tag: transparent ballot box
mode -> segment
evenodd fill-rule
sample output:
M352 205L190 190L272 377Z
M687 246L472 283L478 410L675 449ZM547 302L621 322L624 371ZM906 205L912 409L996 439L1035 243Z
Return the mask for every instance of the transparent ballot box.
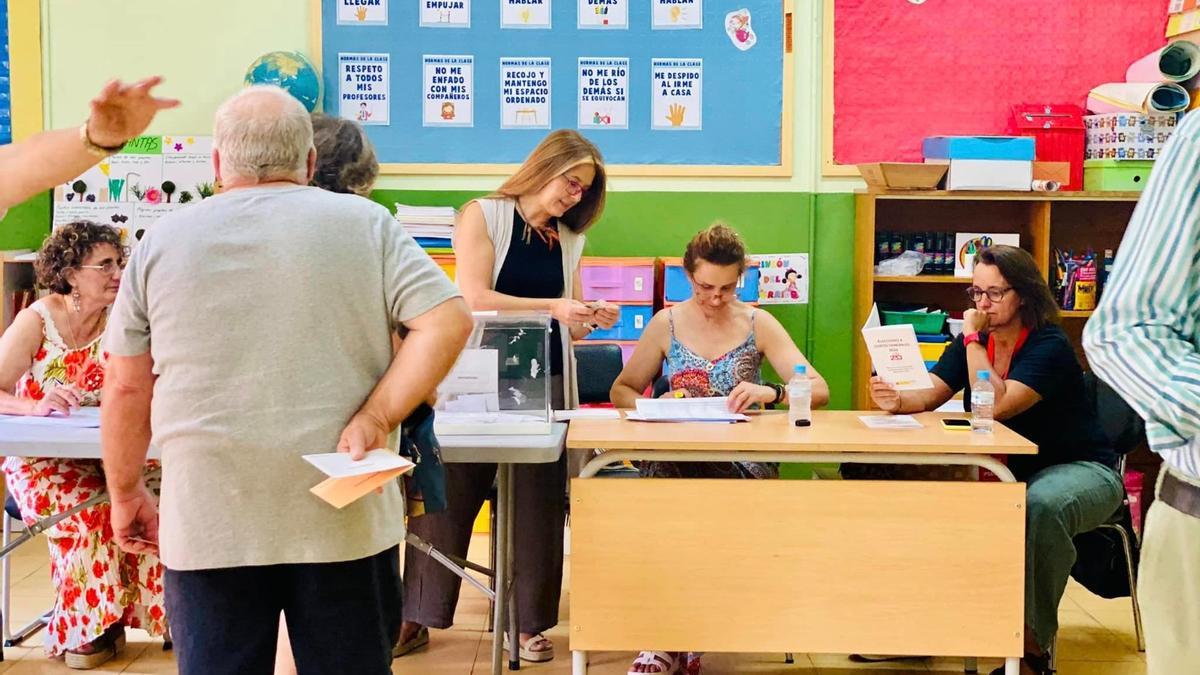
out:
M466 346L451 371L438 387L434 431L440 435L542 434L550 432L553 413L549 370L550 354L550 315L545 312L474 312L474 328Z

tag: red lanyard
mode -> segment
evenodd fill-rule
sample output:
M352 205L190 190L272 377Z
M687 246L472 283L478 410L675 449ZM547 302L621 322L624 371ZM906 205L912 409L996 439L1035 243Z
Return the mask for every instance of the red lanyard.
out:
M1030 332L1028 328L1023 327L1020 332L1009 360L1009 366L1004 373L998 373L1001 380L1006 380L1013 361L1015 357L1026 341ZM987 351L989 362L994 365L995 361L995 351L996 347L994 339L994 334L989 334L988 338Z

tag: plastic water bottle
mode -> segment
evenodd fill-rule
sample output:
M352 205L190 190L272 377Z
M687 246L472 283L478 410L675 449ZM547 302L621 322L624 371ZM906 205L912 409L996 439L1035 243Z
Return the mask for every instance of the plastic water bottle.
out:
M971 399L971 427L973 432L991 433L993 429L993 422L995 395L995 391L990 379L990 370L978 370L976 381L972 384Z
M811 381L807 375L807 367L803 365L795 365L794 373L787 386L789 407L788 412L789 426L807 427L811 425L811 411L812 389Z

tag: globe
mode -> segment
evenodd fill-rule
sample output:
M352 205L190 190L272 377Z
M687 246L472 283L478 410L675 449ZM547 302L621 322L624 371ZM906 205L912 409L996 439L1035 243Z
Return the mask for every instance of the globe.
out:
M308 60L301 53L285 51L274 51L261 56L248 68L245 78L246 85L254 85L258 84L279 86L301 102L310 112L314 110L320 98L321 83L316 71Z

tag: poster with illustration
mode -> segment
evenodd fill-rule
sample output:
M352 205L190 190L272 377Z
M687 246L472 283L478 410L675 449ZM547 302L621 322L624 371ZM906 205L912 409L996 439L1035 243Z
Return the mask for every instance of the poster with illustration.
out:
M578 128L583 129L628 129L628 88L629 58L582 57L578 59L579 79Z
M552 24L551 15L551 0L501 0L501 29L550 29Z
M473 127L473 71L474 57L470 55L424 55L423 60L423 127Z
M501 94L501 129L536 128L550 128L551 108L551 59L542 57L525 58L502 58L500 62Z
M751 256L759 268L758 304L809 304L809 253L794 253L792 254L766 254Z
M703 29L703 0L652 0L652 30L670 30Z
M1016 233L955 233L955 242L954 276L968 278L973 276L974 259L979 250L994 245L1007 245L1019 247L1020 243L1020 235Z
M441 28L469 28L471 24L471 0L418 0L420 4L419 13L419 23L420 27Z
M628 29L628 0L578 0L578 13L577 28L582 29Z
M654 58L651 68L652 129L660 130L700 130L702 126L702 99L703 65L702 59L680 59Z
M338 53L339 73L339 116L345 119L352 119L364 125L388 125L390 121L390 55L385 53Z
M337 21L338 25L386 26L388 22L388 0L337 0Z

